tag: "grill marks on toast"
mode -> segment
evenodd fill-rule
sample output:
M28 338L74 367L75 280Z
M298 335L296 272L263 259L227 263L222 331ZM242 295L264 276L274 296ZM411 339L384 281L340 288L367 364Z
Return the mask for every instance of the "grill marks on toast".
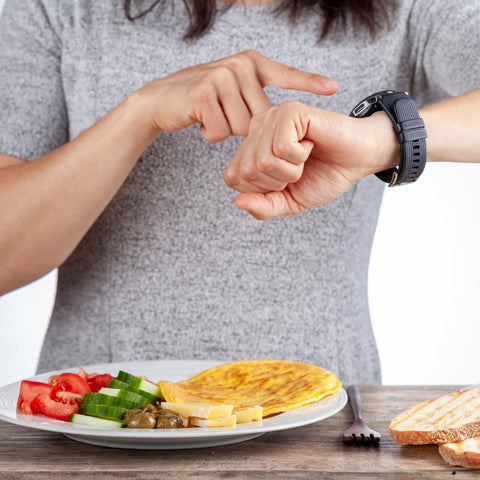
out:
M475 388L467 391L456 392L424 402L408 410L399 416L398 419L405 416L404 420L395 425L396 430L430 430L433 428L455 428L459 422L463 424L480 419L480 387ZM471 404L469 409L465 411L465 407Z
M425 422L427 429L431 429L432 426L436 428L452 428L459 426L458 421L460 424L469 423L462 408L469 404L474 395L471 395L466 398L453 396L445 403L441 409L436 412L437 416L429 419L426 417L422 420Z
M454 429L456 425L460 423L463 424L472 422L480 419L480 399L476 399L476 403L470 405L468 410L464 412L460 410L452 414L451 421L446 425ZM457 408L460 408L470 402L463 402L465 403Z
M400 430L405 430L418 429L418 428L422 422L425 423L427 419L431 418L431 411L427 408L436 402L437 402L437 407L443 408L446 404L450 403L450 400L438 401L438 399L432 399L413 407L400 416L406 416L403 422L396 425L396 428Z
M480 387L475 387L468 390L455 392L423 402L406 410L392 420L390 427L390 432L394 440L403 444L419 444L456 442L480 434Z
M392 421L392 426L395 422L395 428L400 430L404 430L409 428L413 424L418 423L419 419L418 419L417 415L421 415L426 407L432 403L436 399L432 399L414 406L404 412L398 416Z

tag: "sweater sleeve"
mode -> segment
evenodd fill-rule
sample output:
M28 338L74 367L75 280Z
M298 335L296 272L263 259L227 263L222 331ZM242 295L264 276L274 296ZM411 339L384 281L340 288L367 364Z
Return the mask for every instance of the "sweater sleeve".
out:
M455 96L480 87L480 0L459 1L443 0L417 0L409 19L409 28L412 62L414 66L413 93L423 104Z
M55 28L55 9L42 0L6 0L0 21L0 152L29 160L34 159L58 147L68 140L68 125L61 73L61 43L59 33Z

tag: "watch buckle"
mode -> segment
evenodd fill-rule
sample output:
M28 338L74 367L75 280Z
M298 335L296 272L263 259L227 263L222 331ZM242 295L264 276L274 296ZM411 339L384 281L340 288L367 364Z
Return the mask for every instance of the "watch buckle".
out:
M390 182L388 186L391 187L396 186L396 183L398 179L398 170L395 170L392 175L391 181Z

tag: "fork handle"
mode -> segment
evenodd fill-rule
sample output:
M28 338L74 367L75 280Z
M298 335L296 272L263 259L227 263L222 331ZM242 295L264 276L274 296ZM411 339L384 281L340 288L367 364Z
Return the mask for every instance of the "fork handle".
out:
M362 414L361 399L358 387L356 385L352 385L347 387L348 396L352 410L355 419L362 419L363 421Z

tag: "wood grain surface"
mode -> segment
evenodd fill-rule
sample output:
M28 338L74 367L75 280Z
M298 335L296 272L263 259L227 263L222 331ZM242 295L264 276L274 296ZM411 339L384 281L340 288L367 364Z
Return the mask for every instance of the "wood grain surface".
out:
M342 444L342 433L352 419L352 414L349 406L333 417L318 423L285 431L269 433L251 441L227 446L188 450L165 451L112 449L79 443L57 434L12 425L0 421L0 479L50 480L63 479L166 479L170 480L187 479L199 480L222 479L282 480L317 479L397 479L401 480L453 478L457 479L480 478L480 472L450 466L443 461L436 446L403 446L395 444L388 433L388 426L392 418L406 408L418 402L452 391L456 387L384 386L360 386L365 422L383 435L379 447Z

